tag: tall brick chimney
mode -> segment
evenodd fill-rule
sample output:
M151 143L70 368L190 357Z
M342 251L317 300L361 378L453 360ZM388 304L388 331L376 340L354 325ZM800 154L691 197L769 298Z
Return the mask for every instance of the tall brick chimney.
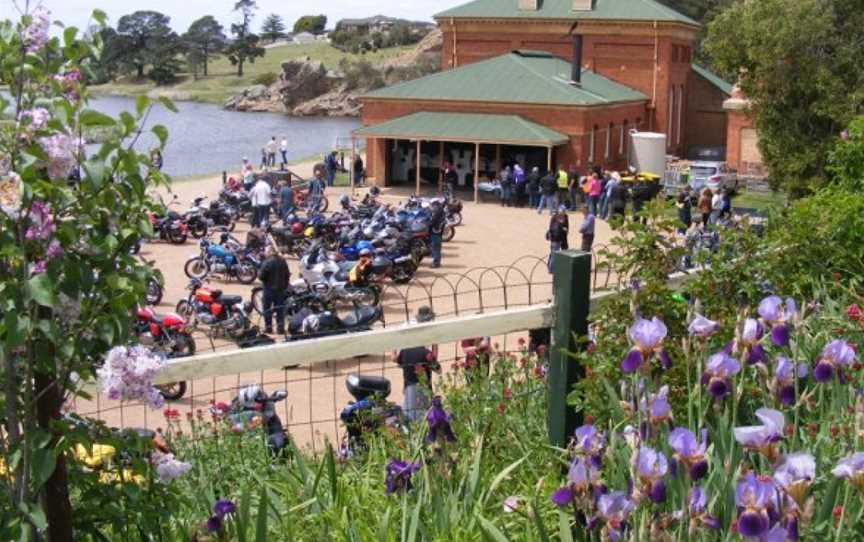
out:
M537 11L539 8L539 4L540 0L518 0L518 9L525 11Z
M593 0L573 0L573 5L572 7L573 11L591 11L593 8Z

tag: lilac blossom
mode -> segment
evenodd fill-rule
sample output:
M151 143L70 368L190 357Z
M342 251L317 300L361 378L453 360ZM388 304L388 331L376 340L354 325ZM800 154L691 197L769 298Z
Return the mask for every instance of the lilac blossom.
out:
M864 452L858 452L841 459L832 471L832 473L835 477L848 479L852 484L860 490L864 492Z
M151 460L155 468L156 473L160 481L164 483L168 483L184 475L190 471L192 467L190 463L177 460L173 453L162 453L157 450L153 452Z
M705 316L697 314L688 327L688 331L691 336L705 339L714 335L720 331L720 324L705 317Z
M47 125L51 115L47 109L41 107L37 107L32 109L22 111L18 117L19 122L24 120L25 118L29 119L29 123L27 126L27 131L34 131L44 129Z
M651 424L656 425L672 419L672 408L668 401L669 386L665 385L660 388L656 394L652 394L646 399L643 398L641 404L642 410L647 412Z
M767 358L764 348L761 343L764 333L764 328L756 319L748 318L744 322L739 339L741 344L744 348L746 356L745 357L746 362L751 365L758 363L764 363Z
M594 524L602 520L605 524L603 530L606 539L616 541L622 539L626 520L634 507L633 503L624 492L619 491L615 491L600 496L597 501L597 515L592 519L591 523Z
M145 347L139 346L132 347L116 347L110 350L103 365L96 371L103 391L112 400L139 400L149 404L151 408L156 409L163 407L164 400L158 390L153 385L153 378L166 364L164 356L158 356Z
M50 18L51 12L40 4L31 12L31 23L24 29L23 40L28 53L36 53L44 47L48 40L49 36Z
M706 368L701 378L702 384L706 386L711 394L716 399L721 399L732 392L733 386L732 381L732 377L740 371L740 363L726 352L721 352L711 356L706 364Z
M641 446L635 460L635 467L636 474L643 486L643 493L647 495L653 502L658 503L665 501L666 495L666 487L663 477L668 473L668 463L666 458L663 453L646 446Z
M390 459L386 466L386 475L385 484L387 493L391 494L399 491L412 489L411 480L414 473L420 469L421 464L418 462L410 462L394 459Z
M31 265L29 270L31 275L38 275L47 272L47 261L43 259L37 261Z
M799 507L803 507L807 491L816 474L816 465L814 457L807 453L793 453L785 456L782 463L778 466L774 473L773 478L776 485L784 491Z
M756 416L764 425L738 427L734 428L734 438L745 448L757 451L761 453L770 459L774 459L776 454L774 452L774 444L782 438L785 422L783 414L776 410L765 408L759 408L755 414Z
M793 299L789 298L784 302L779 296L770 296L762 300L758 308L758 312L764 323L771 328L771 338L772 342L775 346L784 347L788 346L790 341L791 322L798 313L796 305Z
M625 357L621 365L622 371L626 373L632 373L638 370L643 364L649 362L656 354L662 367L667 368L671 366L671 360L663 347L663 343L668 331L664 323L655 316L652 320L638 319L628 331L628 335L634 346Z
M80 100L80 95L78 92L76 87L81 80L81 72L77 69L72 69L54 76L54 80L60 85L67 100L74 102Z
M50 136L39 138L39 143L48 157L48 162L45 164L50 178L54 180L66 180L69 173L76 163L76 155L80 150L81 146L79 141L63 133L56 133Z
M797 365L786 357L779 357L775 360L774 373L774 378L772 382L772 388L775 395L780 402L786 406L791 406L795 401L795 378L801 379L806 378L808 371L807 365L802 363Z
M432 405L427 413L426 418L428 426L427 442L432 443L441 440L452 442L456 440L454 434L450 425L451 417L444 409L442 405L442 400L440 396L435 396L432 401Z
M847 342L839 339L832 341L824 347L813 371L814 380L821 383L830 380L834 377L835 372L840 372L842 368L851 364L855 361L856 357L855 352Z
M52 236L56 229L49 205L41 200L36 200L32 203L29 215L30 224L25 233L25 239L43 241L48 239Z
M687 467L689 476L691 480L696 481L704 477L708 471L708 462L705 456L707 448L707 430L703 429L701 433L701 440L697 440L695 435L688 429L681 427L677 427L669 434L668 443L675 453L674 457L677 462L682 464Z
M735 502L738 509L737 525L740 534L749 538L759 538L767 534L771 527L771 518L768 512L776 510L776 488L771 478L765 477L757 477L750 471L736 486Z
M46 249L45 256L48 261L52 260L62 255L63 251L62 246L57 239L53 239L49 244Z

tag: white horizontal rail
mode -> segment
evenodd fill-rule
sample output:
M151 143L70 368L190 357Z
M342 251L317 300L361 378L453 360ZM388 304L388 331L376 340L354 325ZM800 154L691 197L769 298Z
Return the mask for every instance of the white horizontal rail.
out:
M206 354L172 360L156 377L156 383L166 383L265 370L277 370L290 365L308 366L319 362L343 359L401 349L408 347L452 342L476 336L493 336L531 329L552 327L554 319L554 308L552 303L538 306L461 317L440 321L302 341L282 343L261 347Z

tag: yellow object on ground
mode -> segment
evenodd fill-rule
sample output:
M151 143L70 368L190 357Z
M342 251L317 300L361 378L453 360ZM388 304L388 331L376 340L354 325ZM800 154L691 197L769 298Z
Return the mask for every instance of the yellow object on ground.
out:
M630 174L621 177L621 181L625 183L632 183L642 181L655 182L659 182L662 178L658 175L646 172L641 173L637 173L636 175L630 175Z
M133 483L137 485L141 485L147 480L141 475L136 473L130 469L122 469L119 476L116 471L101 471L99 479L100 483L107 484L129 483Z
M101 467L116 454L116 450L113 446L97 444L92 445L92 452L88 452L87 448L81 444L77 444L74 453L76 459L91 468Z

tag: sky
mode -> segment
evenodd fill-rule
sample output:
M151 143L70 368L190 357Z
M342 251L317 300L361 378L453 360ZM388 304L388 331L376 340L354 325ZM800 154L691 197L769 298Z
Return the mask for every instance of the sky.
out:
M185 31L192 21L204 15L214 15L227 28L235 18L232 14L234 0L41 0L42 4L52 11L52 18L82 28L86 27L92 9L99 8L106 12L112 25L122 16L138 10L152 10L161 12L171 17L171 25L179 32ZM328 18L328 27L332 27L341 18L357 18L380 14L414 20L430 20L433 14L464 3L468 0L398 0L394 1L378 0L319 0L307 3L290 0L257 0L259 9L253 26L258 27L267 14L274 13L283 17L289 29L298 17L308 14L325 14ZM0 20L8 18L17 19L16 2L22 8L26 0L0 0ZM40 0L29 0L32 5Z

